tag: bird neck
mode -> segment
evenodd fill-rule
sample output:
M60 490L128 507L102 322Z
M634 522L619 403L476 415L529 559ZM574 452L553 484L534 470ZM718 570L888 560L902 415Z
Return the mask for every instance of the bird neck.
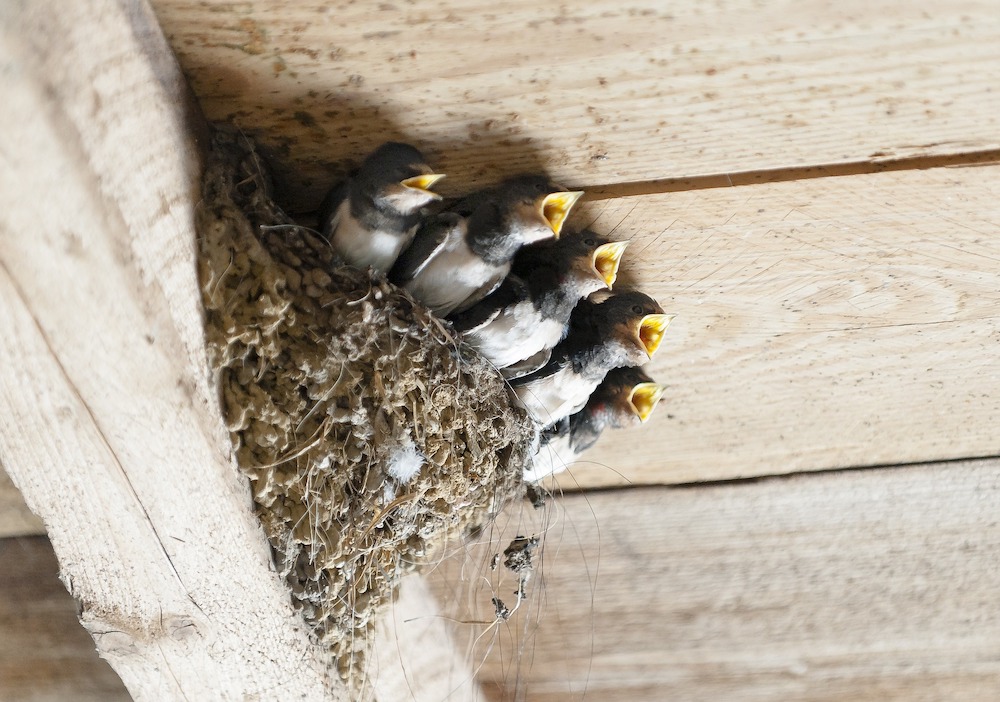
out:
M590 270L582 271L575 267L569 270L564 276L564 281L563 286L566 290L568 295L572 296L576 300L580 300L589 296L593 293L606 287L605 283Z
M574 356L579 359L579 372L589 376L602 379L609 370L620 367L640 365L649 359L644 350L635 342L628 338L622 338L621 328L605 320L577 335L580 345Z
M578 454L589 448L595 443L608 424L606 413L593 411L590 406L570 417L569 440L570 448Z
M470 250L489 264L496 266L510 264L522 245L521 239L501 226L482 226L473 218L469 220L468 231L466 240Z
M575 372L591 380L601 380L608 370L617 366L624 346L616 340L603 337L598 333L593 333L580 334L570 337L567 350Z
M573 269L563 270L556 268L538 266L528 279L529 288L535 308L547 319L567 321L578 302L604 285L592 274L582 275Z
M396 203L382 197L374 197L359 187L352 190L350 201L352 216L369 230L386 229L402 231L408 229L419 221L419 208L405 212L400 210Z
M589 409L594 416L601 422L603 427L608 427L618 429L639 423L636 415L620 397L609 396L605 394L604 398Z

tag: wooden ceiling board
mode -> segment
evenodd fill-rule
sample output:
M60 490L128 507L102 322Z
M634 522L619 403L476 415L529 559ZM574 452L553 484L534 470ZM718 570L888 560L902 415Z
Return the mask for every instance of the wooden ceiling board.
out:
M492 572L486 564L516 535L544 534L521 610L500 625L452 623L455 631L478 641L473 657L490 700L657 702L661 700L907 700L996 699L1000 694L1000 647L995 596L1000 580L994 557L1000 544L1000 463L994 460L798 476L715 486L618 490L568 495L539 512L517 505L500 519L489 548L443 564L432 577L445 613L456 622L495 620L492 595L513 606L516 580L502 566Z
M1000 401L1000 166L984 166L873 174L619 198L585 204L576 221L630 242L622 263L621 286L634 285L658 299L666 311L678 314L648 370L670 388L647 426L607 434L558 483L564 488L718 480L774 473L1000 455L1000 438L995 430Z
M625 4L612 0L572 4L516 0L499 6L489 2L329 2L153 0L154 9L209 119L232 119L259 137L279 167L283 198L298 209L310 209L345 167L388 138L405 138L425 147L435 168L450 175L443 188L455 193L514 172L544 168L569 185L584 186L918 156L934 156L999 148L1000 76L991 68L1000 60L1000 16L993 2L976 0L936 3L798 0L764 3L753 0L676 3L642 0Z

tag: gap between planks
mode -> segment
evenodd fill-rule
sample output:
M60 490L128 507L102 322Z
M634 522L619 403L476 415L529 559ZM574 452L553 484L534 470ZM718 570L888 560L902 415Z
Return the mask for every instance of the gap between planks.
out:
M845 474L884 470L906 469L967 463L971 461L1000 461L1000 455L990 454L979 456L972 456L930 461L916 461L854 465L841 467L814 469L806 469L781 473L765 473L741 477L687 481L674 483L634 482L619 484L589 486L577 483L573 485L560 485L555 489L550 489L551 493L560 497L576 495L587 497L601 494L664 488L674 490L704 489L730 485L749 485L766 482L783 481L806 477L818 477L837 474Z
M842 163L822 164L709 174L690 177L664 178L594 186L582 186L589 201L687 191L846 176L863 175L912 170L926 170L935 168L970 167L1000 164L1000 149L988 149L943 155L927 155L879 160L864 160Z
M520 692L532 700L565 701L585 688L587 700L804 700L891 699L895 700L996 699L996 642L989 625L995 618L988 593L996 589L996 569L991 567L998 531L994 515L1000 491L1000 465L993 461L930 463L899 471L885 471L679 493L668 489L573 497L540 513L526 507L500 518L491 545L516 534L547 533L533 599L540 605L506 624L515 635L525 631L525 647L484 652L481 679L494 699L513 699ZM469 566L446 562L434 576L444 611L461 620L491 615L490 596L467 597L453 585ZM476 562L490 563L489 545Z

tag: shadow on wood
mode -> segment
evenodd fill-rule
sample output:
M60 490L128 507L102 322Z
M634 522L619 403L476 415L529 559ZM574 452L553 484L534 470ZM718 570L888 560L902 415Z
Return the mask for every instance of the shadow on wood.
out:
M80 625L75 602L58 578L58 564L49 542L44 536L0 539L0 612L0 699L40 702L59 702L72 699L77 702L126 702L132 699L119 678L107 663L99 658L92 639Z

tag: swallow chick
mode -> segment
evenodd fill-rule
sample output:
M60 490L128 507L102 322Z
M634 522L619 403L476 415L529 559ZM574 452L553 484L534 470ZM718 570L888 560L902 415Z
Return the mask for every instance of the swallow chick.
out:
M548 361L551 351L565 335L572 311L579 301L599 289L611 289L616 279L619 265L628 242L613 242L589 230L525 247L515 257L511 272L496 291L467 310L450 318L454 328L462 334L465 341L475 348L508 378L519 377L540 368Z
M335 251L346 263L359 268L371 268L384 275L389 271L402 251L412 241L421 218L421 209L442 197L429 189L444 176L433 172L417 149L407 144L390 142L381 146L368 156L353 175L330 190L320 208L320 227Z
M553 350L549 362L537 371L510 381L519 403L544 427L549 427L582 409L590 396L611 369L626 366L638 366L652 357L660 345L664 334L673 316L664 314L662 309L651 297L639 292L612 294L602 302L581 301L573 312L567 337Z
M390 280L406 289L418 300L441 317L467 309L495 290L510 271L514 256L523 246L558 236L570 211L583 192L569 192L542 176L522 176L507 181L494 188L471 195L449 210L429 219L418 231L413 242L401 255L390 273Z
M531 465L524 470L524 482L536 482L564 470L597 441L603 431L607 428L621 428L647 422L664 393L665 386L655 382L641 368L624 367L611 370L590 397L583 409L554 426L543 435L539 451Z

